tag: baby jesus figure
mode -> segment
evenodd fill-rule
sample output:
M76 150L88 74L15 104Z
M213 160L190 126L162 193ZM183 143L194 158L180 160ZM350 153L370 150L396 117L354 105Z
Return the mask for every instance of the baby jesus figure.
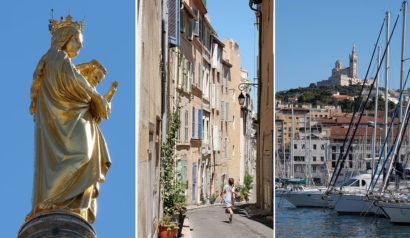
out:
M89 83L95 87L104 79L107 73L107 72L104 66L98 61L94 59L89 62L76 65L77 68L84 77ZM110 103L117 89L118 83L119 82L116 81L112 82L109 90L104 97L107 101L109 103ZM97 123L100 123L102 119L99 117L94 115L93 111L93 107L91 107L91 111Z

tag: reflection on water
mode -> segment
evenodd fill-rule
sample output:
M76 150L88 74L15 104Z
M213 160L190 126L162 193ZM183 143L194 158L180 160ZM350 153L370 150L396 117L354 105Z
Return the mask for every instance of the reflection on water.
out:
M296 208L285 200L278 197L276 197L276 206L275 210L276 222L275 233L277 238L286 237L286 238L297 237L410 237L410 226L393 225L387 218L366 217L347 215L338 215L334 210L318 208Z

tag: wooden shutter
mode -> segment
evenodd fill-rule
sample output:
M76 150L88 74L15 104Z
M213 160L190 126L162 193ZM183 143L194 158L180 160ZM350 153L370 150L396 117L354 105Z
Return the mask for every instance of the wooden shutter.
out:
M178 0L168 0L168 37L170 45L170 48L175 47L180 45L180 1Z
M212 96L211 101L211 105L214 110L215 107L215 95L216 97L215 92L215 84L212 84L212 88L211 92Z
M178 75L177 84L177 88L181 89L183 84L183 74L184 62L183 55L181 54L179 54L178 61Z
M224 109L225 103L222 99L221 104L221 119L222 121L226 120L224 119L225 115L225 110Z
M202 139L202 110L200 109L198 109L198 139Z
M188 22L188 26L187 39L191 41L193 40L193 31L194 25L195 23L193 19L190 19Z
M201 67L201 63L199 63L198 66L198 88L201 89L201 71L202 71Z
M192 85L191 84L193 75L192 77L192 63L188 61L188 70L187 74L188 72L187 79L187 92L190 93L191 93L192 89Z
M215 68L217 67L218 59L218 44L216 43L213 44L212 59L212 67Z
M199 36L199 13L198 9L194 9L194 12L196 16L197 21L196 19L193 24L194 24L193 31L193 35L197 37Z
M225 109L226 113L225 120L228 121L229 121L229 102L226 102L226 108Z
M180 31L181 33L185 33L186 24L185 11L186 10L183 10L179 13L181 13L180 16Z
M192 84L193 85L195 85L195 76L196 64L196 60L194 57L193 62L193 76L192 81L193 79Z
M193 107L192 114L192 138L195 138L195 107Z
M220 92L219 88L216 88L216 109L219 110L219 102Z

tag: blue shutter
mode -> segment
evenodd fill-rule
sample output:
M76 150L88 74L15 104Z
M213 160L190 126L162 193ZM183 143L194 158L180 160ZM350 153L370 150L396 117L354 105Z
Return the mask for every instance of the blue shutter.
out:
M180 44L180 1L178 0L168 0L168 34L169 38L170 48L172 47L179 46Z
M193 107L192 116L192 138L195 138L195 107Z
M198 139L202 139L202 110L200 109L198 109Z
M194 162L192 166L192 201L195 201L196 185L196 163Z

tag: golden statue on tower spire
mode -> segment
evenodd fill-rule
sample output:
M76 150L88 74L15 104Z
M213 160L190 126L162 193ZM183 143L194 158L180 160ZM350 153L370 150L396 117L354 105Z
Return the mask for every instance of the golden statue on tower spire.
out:
M99 183L104 181L111 162L106 142L98 126L102 119L108 119L111 109L111 100L118 85L116 81L112 83L109 91L104 97L96 90L96 86L103 80L107 73L105 68L99 61L95 60L75 66L71 60L78 55L82 46L84 21L76 22L69 14L65 19L61 18L60 22L50 18L49 30L52 36L50 49L42 56L34 72L30 96L31 102L29 110L35 120L35 165L32 210L27 216L26 221L35 214L43 211L54 210L66 210L79 214L90 223L94 222L97 210L96 199L99 194Z

